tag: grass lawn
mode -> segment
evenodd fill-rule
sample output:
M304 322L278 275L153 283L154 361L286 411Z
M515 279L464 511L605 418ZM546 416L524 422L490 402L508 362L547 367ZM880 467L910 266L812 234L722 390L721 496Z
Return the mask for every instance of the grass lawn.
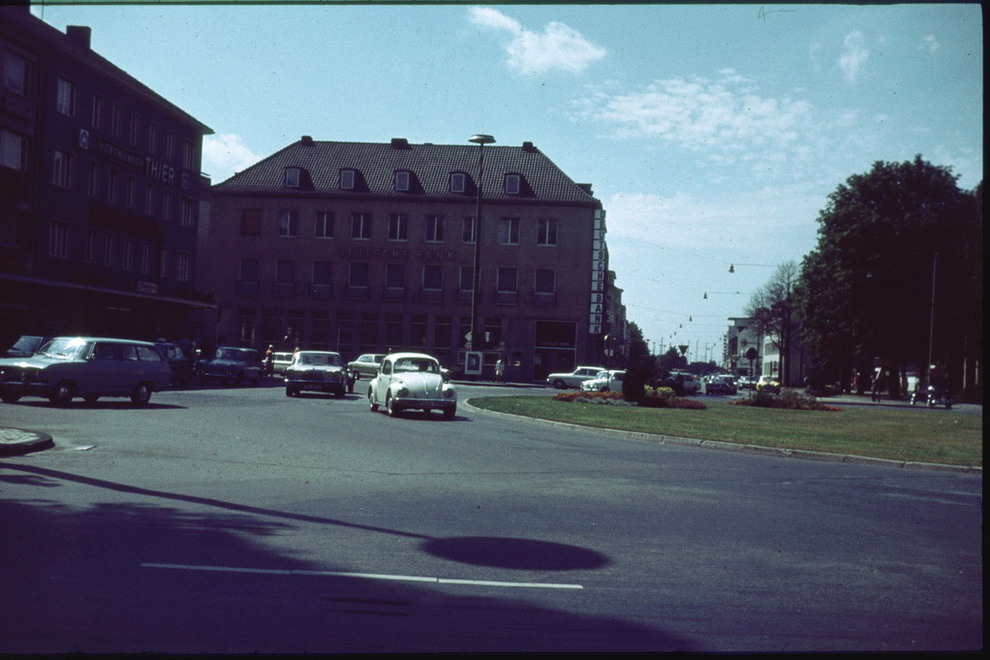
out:
M554 401L550 395L470 398L470 405L487 410L595 427L799 450L819 451L898 460L982 467L982 416L927 409L903 410L851 407L832 412L769 409L706 401L707 410L686 410Z

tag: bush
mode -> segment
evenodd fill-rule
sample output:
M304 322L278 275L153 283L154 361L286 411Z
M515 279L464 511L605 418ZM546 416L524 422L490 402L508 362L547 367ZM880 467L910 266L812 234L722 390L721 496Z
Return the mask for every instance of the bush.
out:
M622 394L626 401L633 403L639 403L642 399L644 395L644 389L652 375L652 367L645 362L639 362L627 368L623 383Z
M577 391L557 394L552 397L554 401L608 404L614 404L625 403L623 394L619 392L597 392Z
M734 401L736 405L781 409L804 410L837 411L842 409L821 403L814 396L803 394L795 390L783 390L781 394L773 394L763 391L758 391L755 396Z
M638 403L642 407L689 409L703 410L707 408L704 403L696 400L684 398L677 395L671 387L645 387L643 396Z

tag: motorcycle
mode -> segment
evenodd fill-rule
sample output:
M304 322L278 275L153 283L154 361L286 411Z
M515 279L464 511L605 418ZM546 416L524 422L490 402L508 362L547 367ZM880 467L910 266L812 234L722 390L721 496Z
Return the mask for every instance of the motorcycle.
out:
M948 389L944 386L938 385L929 385L923 392L920 387L915 389L911 396L910 403L913 406L920 401L924 400L925 404L930 407L934 407L938 405L943 405L948 409L952 409L952 403L948 393Z

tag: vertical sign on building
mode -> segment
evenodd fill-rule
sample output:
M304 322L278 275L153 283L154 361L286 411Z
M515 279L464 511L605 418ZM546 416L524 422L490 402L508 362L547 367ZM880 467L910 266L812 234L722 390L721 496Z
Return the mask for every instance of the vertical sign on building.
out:
M602 326L604 315L606 271L607 265L605 242L605 211L597 208L594 212L592 264L589 317L589 335L602 335Z

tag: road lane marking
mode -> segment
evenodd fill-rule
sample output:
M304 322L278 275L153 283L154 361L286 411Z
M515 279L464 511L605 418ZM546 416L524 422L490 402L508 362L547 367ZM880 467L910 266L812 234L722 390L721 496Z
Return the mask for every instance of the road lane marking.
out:
M300 576L343 577L348 578L445 584L510 588L580 589L584 587L579 584L500 581L402 575L294 569L265 569L261 568L153 563L141 563L142 568L151 568L195 571L241 573Z

